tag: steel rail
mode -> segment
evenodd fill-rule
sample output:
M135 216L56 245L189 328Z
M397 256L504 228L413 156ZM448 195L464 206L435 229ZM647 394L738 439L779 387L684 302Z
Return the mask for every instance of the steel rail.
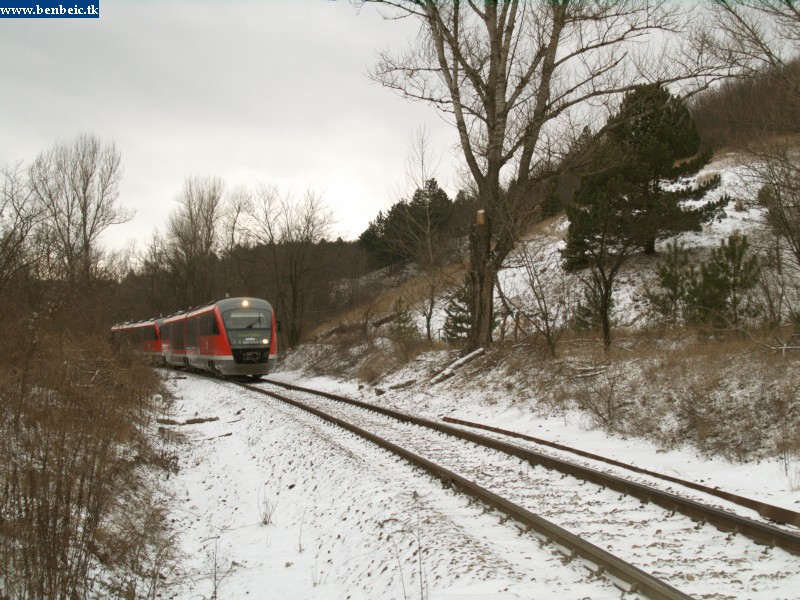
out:
M327 392L270 380L264 382L291 390L314 394L383 414L401 421L416 424L509 454L535 464L573 476L658 505L666 509L681 513L698 521L711 523L722 531L738 533L762 544L778 547L800 556L800 535L686 498L640 483L634 482L585 466L577 464L446 424ZM258 391L257 387L245 386Z
M587 458L674 483L708 494L713 495L756 511L764 517L780 523L788 524L800 527L800 512L795 511L700 484L653 471L625 463L555 442L496 427L445 416L443 420L448 423L484 430L510 437L521 439Z
M310 413L357 435L397 455L422 468L447 484L457 488L476 499L502 512L528 528L567 550L566 556L573 559L579 557L587 563L586 567L595 575L610 574L612 583L624 591L640 593L654 600L690 600L691 597L653 576L540 516L498 495L470 480L440 465L347 421L340 419L321 410L280 394L251 385L239 383L239 385L251 391L266 395ZM629 588L625 589L612 579L628 583ZM305 389L292 386L295 391L310 392ZM328 393L313 392L324 396ZM373 408L366 404L364 408Z

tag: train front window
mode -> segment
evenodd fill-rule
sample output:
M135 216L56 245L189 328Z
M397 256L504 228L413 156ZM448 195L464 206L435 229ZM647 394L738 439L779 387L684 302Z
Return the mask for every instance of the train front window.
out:
M249 345L254 344L265 345L269 343L272 320L271 312L263 309L247 308L239 308L223 312L223 320L232 344L237 345Z

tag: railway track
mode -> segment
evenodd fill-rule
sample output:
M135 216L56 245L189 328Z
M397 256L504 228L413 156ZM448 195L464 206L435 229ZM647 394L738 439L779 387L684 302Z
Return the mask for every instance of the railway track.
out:
M500 511L564 549L567 557L580 557L591 571L625 582L620 588L655 598L707 597L712 598L781 598L800 597L800 538L793 532L736 515L633 482L450 425L416 417L328 393L265 380L261 385L244 387L311 412L395 452ZM632 539L650 538L650 543L630 544ZM265 386L280 386L282 393L271 391Z
M470 428L478 429L499 435L503 438L514 438L530 442L536 446L545 446L578 457L583 457L594 463L602 463L620 468L627 472L635 473L666 482L722 499L732 503L755 511L765 519L771 522L800 528L800 512L795 511L714 488L628 464L547 440L504 429L445 416L442 421ZM787 549L796 553L796 549L790 545ZM800 529L796 529L793 533L800 533Z

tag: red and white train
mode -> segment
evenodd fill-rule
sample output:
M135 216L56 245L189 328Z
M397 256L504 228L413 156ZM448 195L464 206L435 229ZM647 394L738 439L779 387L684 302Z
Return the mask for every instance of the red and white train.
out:
M115 325L111 331L115 342L127 341L134 349L149 356L158 364L203 370L224 376L246 376L259 377L268 373L277 359L277 324L273 308L266 300L242 297L224 299L163 318Z

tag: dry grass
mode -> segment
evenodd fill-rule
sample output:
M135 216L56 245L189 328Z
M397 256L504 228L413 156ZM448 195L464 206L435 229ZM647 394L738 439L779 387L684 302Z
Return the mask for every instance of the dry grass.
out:
M772 457L788 460L800 445L800 353L784 356L759 341L733 334L727 339L711 339L695 332L683 332L658 337L649 332L627 339L626 347L604 355L595 349L572 347L561 363L569 368L562 369L556 388L539 389L548 404L562 403L563 411L576 406L590 417L592 425L617 434L648 439L668 449L689 444L705 456L717 456L737 462Z
M130 355L114 355L103 340L32 328L23 331L16 328L4 331L5 348L24 350L3 356L0 377L0 485L0 598L75 598L101 594L135 599L153 594L172 551L172 543L163 533L164 512L142 479L142 469L171 464L168 455L153 446L146 432L153 409L152 400L160 385L152 370Z
M373 296L365 299L357 306L337 315L334 320L328 321L320 324L308 336L315 339L326 337L342 328L347 331L357 329L368 330L373 323L384 317L393 313L395 305L398 299L402 298L407 304L412 305L420 298L426 295L426 283L424 277L420 275L404 275L399 277L399 281L395 286L393 281L388 280L380 286L380 291ZM463 279L464 271L463 266L457 263L452 263L446 269L445 277L452 282L458 282Z
M584 413L586 427L604 429L612 434L649 440L666 449L691 445L700 455L720 457L737 462L771 458L782 460L788 472L800 459L800 351L782 353L770 341L774 332L757 337L734 332L716 332L712 338L703 330L662 330L638 332L620 332L611 351L604 351L600 340L569 333L561 341L557 360L549 357L540 340L535 337L495 346L487 356L459 373L465 384L481 381L487 398L504 397L510 402L524 402L540 415L554 417L576 410ZM355 378L376 385L408 362L395 352L390 339L374 339L351 350L342 347L334 358L327 352L328 368L316 372ZM450 355L442 351L440 368L453 360Z

